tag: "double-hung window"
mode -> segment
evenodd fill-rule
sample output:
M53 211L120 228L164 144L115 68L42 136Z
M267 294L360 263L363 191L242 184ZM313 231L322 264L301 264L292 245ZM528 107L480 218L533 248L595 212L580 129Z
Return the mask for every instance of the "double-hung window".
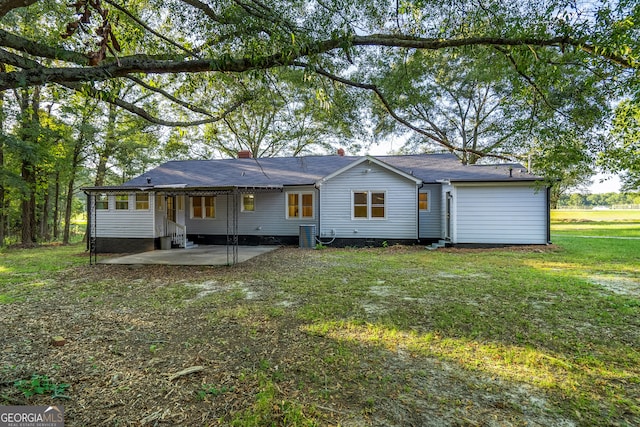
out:
M192 203L191 208L191 217L196 219L198 218L207 219L211 219L215 218L215 196L195 196L191 198Z
M129 195L127 194L120 194L115 196L115 206L116 210L128 210L129 208Z
M148 210L149 208L149 193L136 193L135 196L135 209L138 210Z
M312 192L291 192L287 194L287 219L293 219L314 218L314 198Z
M109 207L108 202L108 195L104 193L100 193L95 195L95 208L98 210L108 210Z
M429 192L425 192L423 193L419 193L419 198L418 202L420 211L428 211L430 210L430 206L429 199L430 194Z
M253 194L243 194L242 197L242 202L241 211L244 212L255 212L255 195Z
M386 192L382 191L354 191L352 195L352 214L354 219L386 219Z

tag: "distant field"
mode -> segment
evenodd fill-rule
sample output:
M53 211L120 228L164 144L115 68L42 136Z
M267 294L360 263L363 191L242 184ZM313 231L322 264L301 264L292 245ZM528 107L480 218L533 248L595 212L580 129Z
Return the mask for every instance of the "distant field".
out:
M551 210L551 228L552 234L561 235L609 236L612 237L640 237L640 210Z
M576 221L580 222L597 221L621 221L640 222L640 210L581 210L569 209L565 210L561 209L551 210L551 218L552 222L572 222Z

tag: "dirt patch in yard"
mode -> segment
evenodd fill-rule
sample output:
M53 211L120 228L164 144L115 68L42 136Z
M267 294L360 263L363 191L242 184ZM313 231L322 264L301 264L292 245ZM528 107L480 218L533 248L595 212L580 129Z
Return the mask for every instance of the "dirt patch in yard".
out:
M608 291L621 295L625 295L637 298L640 298L640 281L632 278L618 277L604 277L592 276L588 279L595 284L601 286Z
M286 289L276 281L285 259L288 270L315 268L331 262L306 251L284 248L233 267L124 266L103 265L77 267L56 275L19 302L3 305L0 359L0 404L63 404L67 425L232 425L326 425L359 426L573 426L578 423L561 415L544 390L520 382L503 380L491 374L470 370L453 360L420 356L404 347L390 348L340 339L309 330L309 305L317 292L312 286L298 294L294 283ZM383 281L375 281L354 311L361 308L367 315L381 315L392 308L383 302L387 297L417 304L421 302ZM31 378L35 374L48 376L55 383L70 384L63 396L53 399L49 395L26 397L13 385L16 380ZM61 347L50 344L52 336L62 336L67 341ZM419 249L393 249L410 253ZM445 251L468 251L479 249L453 249ZM366 295L379 299L368 302Z

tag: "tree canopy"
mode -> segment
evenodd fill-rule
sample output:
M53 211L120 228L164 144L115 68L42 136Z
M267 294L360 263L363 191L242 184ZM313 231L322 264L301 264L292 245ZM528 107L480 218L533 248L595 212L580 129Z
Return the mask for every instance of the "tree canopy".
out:
M603 85L608 82L637 79L639 47L637 23L640 18L640 7L633 1L603 2L573 2L561 0L544 0L506 5L501 1L468 2L464 1L426 1L342 0L322 1L240 0L212 3L195 0L152 1L80 0L72 5L50 1L6 1L1 1L0 60L10 67L0 75L0 90L34 85L57 84L104 98L111 102L120 102L100 87L100 82L117 78L134 78L191 73L239 73L283 67L303 68L315 73L325 69L324 75L347 78L374 65L368 60L371 54L387 55L415 50L429 51L448 50L464 56L470 47L480 47L501 54L534 89L557 69L585 68ZM138 81L141 87L171 99L157 84ZM218 109L234 101L221 94L213 99ZM18 23L27 20L39 31L23 30ZM121 101L119 106L133 110L134 105ZM358 79L352 83L363 85L372 83Z

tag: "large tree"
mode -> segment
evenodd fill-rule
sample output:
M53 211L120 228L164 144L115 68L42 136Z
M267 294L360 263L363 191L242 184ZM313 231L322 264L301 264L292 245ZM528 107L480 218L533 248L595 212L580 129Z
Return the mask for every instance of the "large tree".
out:
M317 72L323 69L345 79L356 68L371 65L362 61L373 51L383 54L408 49L431 50L453 50L464 56L467 47L497 49L522 72L522 77L535 87L535 77L544 78L546 71L578 66L588 68L602 80L638 73L638 50L637 23L640 19L640 7L634 1L572 3L560 0L545 0L507 5L502 1L468 2L413 1L409 2L357 0L344 1L233 1L211 4L195 0L117 2L113 0L96 0L81 2L66 8L57 3L42 0L33 2L4 1L1 5L2 23L10 23L15 15L26 14L43 33L36 39L7 24L0 32L0 60L12 68L8 73L0 73L0 89L56 83L97 96L144 115L132 105L102 91L100 82L117 78L141 78L155 74L247 72L252 70L285 67L306 67ZM215 106L233 105L234 100L212 94ZM63 34L67 39L55 41L55 34ZM160 122L173 123L173 119L155 119ZM159 96L171 95L157 89ZM217 119L199 117L204 121Z
M374 109L379 135L383 137L396 136L407 137L403 151L449 151L457 155L463 164L473 164L483 157L511 157L518 154L524 149L525 141L531 138L531 124L535 122L539 96L521 96L522 84L498 50L468 49L468 55L461 56L455 52L430 52L416 51L406 55L397 55L381 60L389 63L389 67L379 67L382 73L376 77L387 101L399 119L393 119L382 106Z
M465 98L490 101L476 110L478 121L486 112L497 111L515 125L521 119L494 102L509 94L513 105L534 108L539 117L550 117L564 130L578 127L580 131L606 113L607 104L638 87L640 5L628 0L577 3L564 0L539 0L506 4L500 0L478 2L426 0L403 1L367 0L328 1L300 0L236 0L225 2L205 2L198 0L145 1L93 0L69 4L45 0L27 1L0 0L0 62L6 65L6 72L0 72L0 90L54 85L98 99L134 113L156 124L181 127L197 124L224 124L232 134L230 113L251 110L243 107L252 99L252 92L234 82L253 77L258 79L265 69L284 76L286 70L298 70L349 88L373 93L379 106L396 121L419 133L425 130L423 125L416 126L403 110L412 107L395 102L393 90L381 79L389 67L410 69L409 59L419 58L426 81L450 84L451 103ZM507 134L493 139L468 139L462 144L466 162L486 153L519 152L524 140ZM464 85L432 67L439 61L453 71L456 63L466 67L479 57L492 64ZM316 91L318 87L307 80L298 83L299 91ZM132 84L138 97L123 97L120 88ZM477 127L476 131L489 135L494 131ZM492 67L500 67L500 72L490 73ZM511 70L505 81L505 69Z
M352 145L347 142L356 138L360 133L359 106L354 102L356 98L345 92L343 87L327 84L300 70L271 70L253 74L251 79L244 79L242 86L252 94L252 98L225 116L223 120L205 126L204 144L209 149L233 158L239 150L248 150L254 157L295 156L330 151L337 145ZM306 84L307 90L301 90Z
M619 104L616 109L616 113L607 149L602 152L599 159L600 164L608 171L622 174L622 190L636 192L640 191L640 101L634 101L627 99Z

